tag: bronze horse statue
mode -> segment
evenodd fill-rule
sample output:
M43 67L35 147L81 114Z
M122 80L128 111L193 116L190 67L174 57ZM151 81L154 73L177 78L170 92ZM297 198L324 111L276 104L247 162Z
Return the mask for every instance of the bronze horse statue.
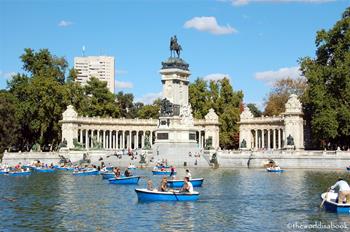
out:
M175 57L175 53L177 54L177 58L181 57L180 56L181 51L182 49L181 45L178 44L176 35L175 34L172 38L171 36L170 45L171 57L173 57L173 53Z

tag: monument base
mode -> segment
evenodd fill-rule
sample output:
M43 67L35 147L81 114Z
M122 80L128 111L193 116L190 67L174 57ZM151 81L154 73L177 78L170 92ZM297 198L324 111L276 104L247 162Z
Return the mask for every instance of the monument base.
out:
M153 145L152 151L153 149L153 154L155 161L160 160L158 161L167 160L168 165L174 165L175 167L198 166L204 167L209 165L208 161L203 157L204 151L198 147L198 144L192 143L157 143Z

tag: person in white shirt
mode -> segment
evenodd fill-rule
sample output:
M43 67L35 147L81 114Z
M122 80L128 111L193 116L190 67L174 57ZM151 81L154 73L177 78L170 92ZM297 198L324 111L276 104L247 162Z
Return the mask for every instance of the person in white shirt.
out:
M180 191L180 192L184 192L193 193L193 186L189 179L189 177L185 177L184 180L184 184Z
M185 177L189 177L190 180L192 177L191 173L190 173L189 169L186 169L186 173Z
M341 178L339 178L336 183L332 186L329 188L333 190L336 188L338 188L338 204L342 204L345 198L347 204L350 204L350 187L348 183L344 180Z

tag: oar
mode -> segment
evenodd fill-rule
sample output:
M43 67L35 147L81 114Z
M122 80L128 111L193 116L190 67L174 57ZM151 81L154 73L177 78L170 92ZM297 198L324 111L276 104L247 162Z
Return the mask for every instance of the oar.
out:
M329 193L327 189L327 193L326 193L324 198L320 205L320 208L324 207L323 206L325 201L326 201L328 197L328 193Z

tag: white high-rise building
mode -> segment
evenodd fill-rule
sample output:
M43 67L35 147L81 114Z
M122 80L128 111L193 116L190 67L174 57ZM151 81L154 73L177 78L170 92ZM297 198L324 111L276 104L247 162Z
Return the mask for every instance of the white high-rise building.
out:
M115 65L115 61L114 57L110 56L88 56L86 57L74 57L74 67L77 71L77 81L83 85L87 83L87 82L91 77L95 77L102 81L106 81L108 89L114 94L114 88L115 84L114 81Z

